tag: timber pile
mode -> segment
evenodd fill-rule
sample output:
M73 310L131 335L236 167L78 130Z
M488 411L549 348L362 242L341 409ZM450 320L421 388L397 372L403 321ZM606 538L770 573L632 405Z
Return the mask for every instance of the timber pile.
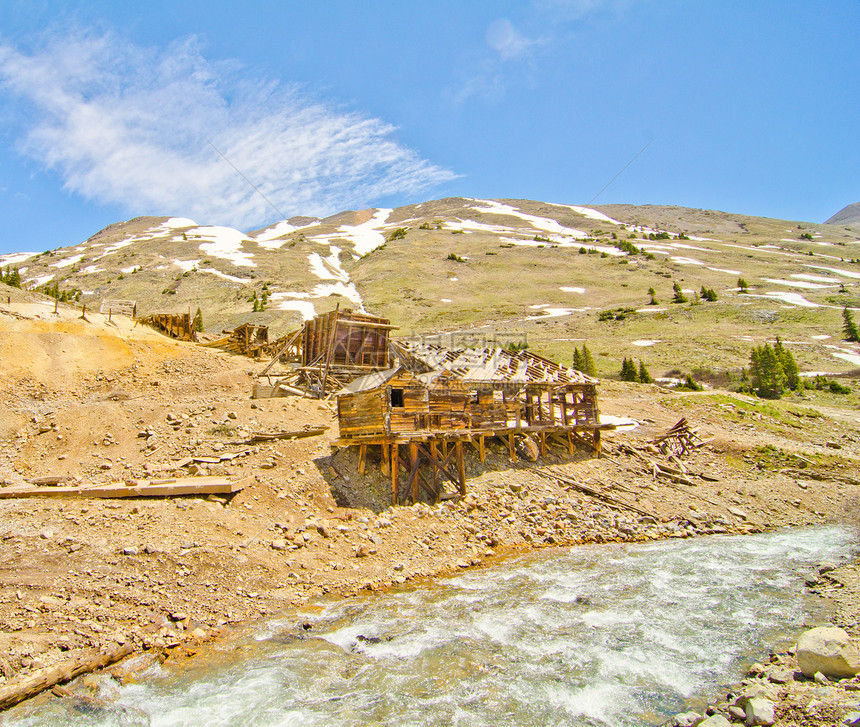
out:
M700 447L705 443L698 435L698 428L691 427L684 417L664 434L654 439L653 444L665 455L673 454L678 457L684 456L691 451Z
M238 355L242 355L254 358L259 358L272 355L281 356L287 347L288 338L284 336L272 342L268 340L268 327L245 323L234 329L223 331L223 336L214 340L198 344L204 347L215 347Z
M133 480L126 482L103 485L59 486L55 487L36 486L0 488L0 499L14 499L34 497L57 497L104 498L108 499L134 497L169 497L187 495L216 494L232 494L246 487L247 479L233 481L219 477L190 477L158 480Z

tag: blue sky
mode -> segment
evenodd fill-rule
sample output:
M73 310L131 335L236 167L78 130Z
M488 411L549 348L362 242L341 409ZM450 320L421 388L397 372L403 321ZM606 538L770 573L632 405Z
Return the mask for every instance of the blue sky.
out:
M669 204L818 222L860 199L860 1L565 0L390 2L291 2L287 0L113 2L90 0L3 0L0 7L0 252L50 249L79 242L108 224L140 215L173 215L250 230L296 214L322 215L372 206L393 206L447 196L524 198L572 204L604 203ZM635 157L635 161L603 192L604 186ZM255 193L236 168L264 193Z

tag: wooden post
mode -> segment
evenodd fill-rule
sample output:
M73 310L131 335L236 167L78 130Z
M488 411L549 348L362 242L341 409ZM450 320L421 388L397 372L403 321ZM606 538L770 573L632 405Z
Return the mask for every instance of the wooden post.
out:
M482 464L485 462L486 451L485 450L485 438L483 435L479 435L478 440L479 457Z
M448 454L448 443L447 439L443 439L442 442L442 450L443 458L447 458Z
M593 429L593 451L595 455L599 457L601 452L601 429Z
M509 455L511 462L516 462L515 443L514 434L512 433L508 435Z
M325 364L323 374L319 399L325 398L325 391L334 345L340 304L338 303L336 307L332 321L332 326L327 348Z
M359 447L359 461L358 466L359 474L363 476L365 473L366 465L366 461L367 445L362 443Z
M541 457L546 457L547 453L547 448L546 433L541 431L539 435L540 439L540 449Z
M458 439L456 443L456 455L460 495L465 496L466 492L464 459L463 446L462 440Z
M438 480L437 451L437 443L435 439L431 439L430 442L431 464L432 470L432 488L434 492L435 502L439 501L439 496L440 490Z
M396 443L391 443L391 450L390 465L391 473L392 487L393 505L399 505L399 485L398 481L399 459L399 445Z
M416 442L409 442L410 477L412 480L412 500L413 504L418 502L419 487L417 473L417 469L419 465L418 460L419 455L418 450L418 446Z
M567 433L567 437L569 450L569 454L572 455L575 453L575 446L572 434L569 430Z
M390 451L388 446L385 442L381 446L381 472L385 475L390 475Z

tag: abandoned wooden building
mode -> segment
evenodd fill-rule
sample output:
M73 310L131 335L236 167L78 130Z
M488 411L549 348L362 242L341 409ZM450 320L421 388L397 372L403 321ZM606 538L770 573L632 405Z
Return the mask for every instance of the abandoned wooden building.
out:
M305 322L302 328L283 338L284 342L260 376L267 377L272 391L289 391L296 387L320 397L336 392L344 385L361 376L390 366L389 350L390 332L397 328L388 319L338 308ZM272 373L272 369L278 363L285 364L289 370Z
M515 449L518 438L534 443L538 454L545 457L550 443L563 444L573 453L576 442L582 442L599 454L601 431L615 427L600 424L595 379L525 351L512 352L501 349L447 349L436 346L399 341L391 346L396 365L358 378L339 392L337 402L340 436L337 446L359 446L359 470L364 471L368 446L380 446L381 469L391 476L393 501L418 500L422 491L434 502L442 496L440 477L452 483L461 494L465 494L464 443L473 443L484 462L486 438L499 437L506 442L511 460L517 459Z

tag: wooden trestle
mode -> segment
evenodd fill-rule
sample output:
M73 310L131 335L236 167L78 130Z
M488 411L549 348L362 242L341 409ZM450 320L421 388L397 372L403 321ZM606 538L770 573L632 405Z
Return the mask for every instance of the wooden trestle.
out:
M601 430L614 429L614 425L584 427L527 427L484 432L480 434L430 433L420 436L369 439L364 441L340 441L341 445L357 446L359 455L358 469L361 476L366 472L368 447L380 447L380 469L391 481L392 504L400 505L425 499L437 503L443 498L443 483L449 482L460 497L466 495L465 444L472 444L481 463L486 461L486 439L498 438L506 444L511 462L517 461L516 438L529 435L534 437L539 446L539 456L546 457L552 444L565 447L573 455L577 444L585 446L599 457L601 446Z

